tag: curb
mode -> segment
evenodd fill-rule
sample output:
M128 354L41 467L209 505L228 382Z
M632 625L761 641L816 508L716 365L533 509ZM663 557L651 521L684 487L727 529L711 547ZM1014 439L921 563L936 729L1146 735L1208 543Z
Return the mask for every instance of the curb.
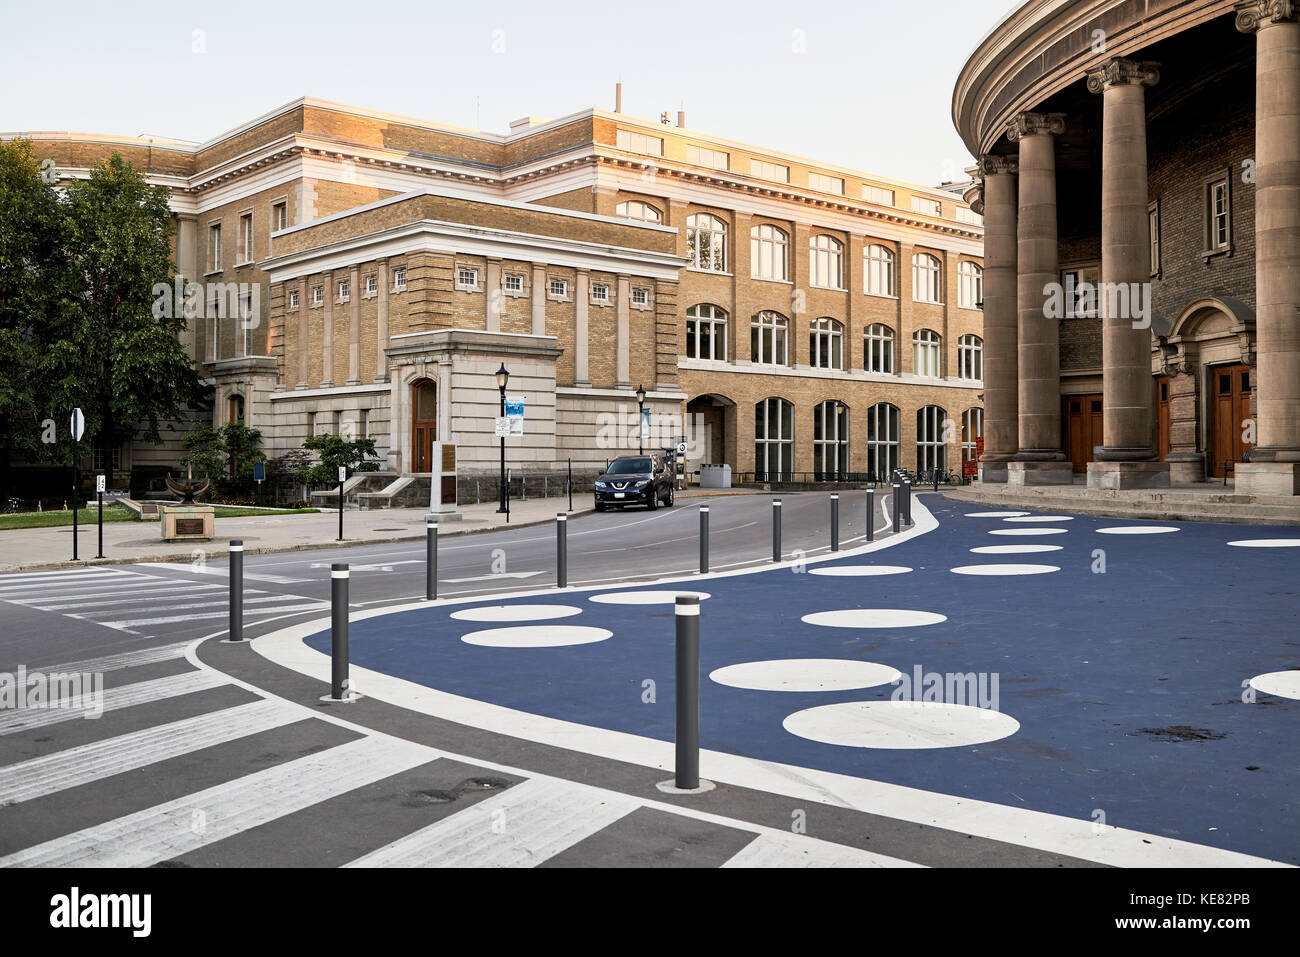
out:
M186 557L177 553L158 554L116 558L67 560L58 562L41 562L17 565L0 569L0 576L12 572L82 568L107 565L173 562ZM274 554L334 547L345 548L426 540L426 533L422 530L417 533L361 540L332 541L324 543L299 543L291 545L245 546L244 554ZM450 531L443 531L447 526L439 525L440 536L481 534L505 529L533 527L553 523L555 519L551 517L533 521L505 524L480 528L466 528ZM578 515L595 511L590 507L576 507L567 515ZM209 551L209 557L220 557L228 554L228 547L222 546L220 550Z

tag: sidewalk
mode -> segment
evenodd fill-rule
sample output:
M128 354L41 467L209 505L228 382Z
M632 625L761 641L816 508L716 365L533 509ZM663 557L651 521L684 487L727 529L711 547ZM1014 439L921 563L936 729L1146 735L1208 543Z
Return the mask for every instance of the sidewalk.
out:
M103 525L105 558L96 560L98 525L80 525L78 543L80 561L72 562L72 526L0 531L0 572L148 561L191 561L197 549L208 559L227 554L230 539L241 539L250 554L424 539L426 533L423 509L344 510L344 542L338 542L338 510L314 513L221 518L215 519L215 536L210 542L163 542L160 522L116 522ZM461 520L440 522L439 536L466 534L506 527L505 515L496 514L496 502L461 506ZM553 521L558 513L567 512L568 497L511 501L510 528ZM573 515L592 510L590 495L575 496Z
M344 542L338 542L338 510L315 513L223 518L215 519L215 536L211 541L166 543L160 538L160 522L117 522L104 524L104 559L96 559L99 526L81 524L78 537L79 561L72 561L72 526L0 531L0 572L148 561L191 561L195 551L202 551L206 560L226 555L230 539L242 540L248 554L358 545L423 539L426 535L423 509L344 510ZM512 499L509 528L552 522L558 513L581 514L593 510L590 494L575 494L573 512L568 512L568 497ZM461 520L440 522L439 537L487 531L507 527L506 516L497 513L497 502L460 506ZM678 493L678 501L730 494L752 494L738 490L691 490Z

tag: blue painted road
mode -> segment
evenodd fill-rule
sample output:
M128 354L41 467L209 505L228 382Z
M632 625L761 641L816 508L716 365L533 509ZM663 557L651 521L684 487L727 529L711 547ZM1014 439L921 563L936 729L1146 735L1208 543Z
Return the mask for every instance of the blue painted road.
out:
M1300 529L1073 517L1071 521L1011 522L1001 517L968 517L988 509L926 497L939 528L878 552L808 566L876 564L910 566L913 572L877 577L830 577L782 568L670 587L696 588L713 596L702 603L702 747L1091 821L1103 811L1106 824L1300 864L1300 701L1248 691L1242 683L1259 674L1300 668L1300 548L1232 548L1230 540L1300 538ZM544 648L481 647L460 640L471 632L511 625L453 620L450 613L475 606L455 603L354 622L351 629L352 663L441 690L531 713L666 740L673 736L673 613L671 605L632 606L595 603L586 591L484 601L482 605L562 603L582 608L581 615L535 624L605 628L614 636L596 643ZM993 742L944 748L882 749L822 743L791 734L782 723L794 711L840 702L889 700L896 687L804 692L738 689L708 680L713 669L742 662L791 658L849 659L926 672L997 675L1000 711L1019 722L1019 731ZM941 623L905 628L832 628L803 622L805 614L854 608L914 610L947 616ZM953 566L1005 563L1057 565L1059 572L1005 577L955 575ZM1031 554L976 554L972 547L1019 544L1060 545L1060 550ZM1119 526L1172 526L1168 534L1115 535L1098 532ZM328 655L328 632L306 642ZM643 702L644 680L656 684L655 703ZM1062 533L1034 536L1023 529L1062 528Z

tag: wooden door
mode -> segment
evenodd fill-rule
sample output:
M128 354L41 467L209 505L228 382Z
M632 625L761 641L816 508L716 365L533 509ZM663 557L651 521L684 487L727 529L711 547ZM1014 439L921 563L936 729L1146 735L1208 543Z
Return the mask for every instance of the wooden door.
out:
M1247 421L1251 416L1251 367L1243 365L1210 367L1209 371L1212 412L1211 424L1212 436L1210 447L1213 452L1210 474L1222 478L1225 474L1225 462L1240 463L1244 454L1251 446L1243 441Z
M1167 455L1171 450L1170 427L1170 380L1168 376L1161 376L1156 378L1157 396L1157 432L1158 440L1157 449L1159 461L1165 461Z
M432 443L437 439L437 390L436 383L430 380L423 380L412 387L413 429L412 472L423 473L432 471Z
M1071 460L1074 473L1086 473L1088 462L1092 461L1094 447L1103 443L1102 420L1102 397L1099 393L1090 395L1066 396L1063 400L1064 450Z

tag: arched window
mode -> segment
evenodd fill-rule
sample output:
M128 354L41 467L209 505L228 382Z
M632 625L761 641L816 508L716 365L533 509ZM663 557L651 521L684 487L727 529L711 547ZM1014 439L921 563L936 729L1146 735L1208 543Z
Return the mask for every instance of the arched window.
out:
M783 399L774 397L761 400L755 406L755 463L756 481L789 480L793 469L793 404Z
M836 320L829 318L822 318L813 321L810 325L810 365L815 368L823 368L843 370L843 326Z
M924 253L918 253L913 256L913 299L917 302L942 304L941 267L940 260L934 256Z
M899 468L899 451L900 413L898 408L888 403L878 403L867 410L867 430L868 470L874 480L879 481L887 479L894 469Z
M896 261L894 251L882 245L874 244L867 247L864 253L864 261L865 293L869 295L892 297L896 296L895 265Z
M833 237L826 235L817 235L810 238L811 259L810 264L810 284L815 287L838 289L843 289L843 245Z
M982 340L979 336L967 334L960 337L958 343L959 377L965 379L971 379L978 380L982 379L982 357L983 345Z
M839 481L849 470L849 435L848 406L838 400L832 399L819 403L814 409L814 481Z
M753 316L751 323L751 362L758 364L788 365L788 319L780 314L769 311L763 311Z
M424 379L412 384L412 471L419 473L429 472L433 469L432 446L437 437L438 403L437 384L434 380Z
M913 370L914 375L938 378L941 374L941 337L933 331L928 329L920 329L913 336L914 357Z
M864 367L866 371L889 374L895 374L894 348L895 338L892 328L883 324L877 323L869 326L864 335Z
M761 224L751 228L751 278L784 281L788 279L788 236L783 230L771 224Z
M958 265L959 287L959 304L961 308L975 309L980 308L983 299L982 286L982 269L978 264L964 260Z
M687 308L685 356L689 358L725 361L727 353L726 346L726 334L727 312L720 307L710 304L698 304Z
M616 215L623 218L658 224L662 222L662 214L658 209L647 203L640 201L626 201L616 205Z
M930 405L919 409L917 413L917 470L921 472L936 468L941 469L946 468L946 455L945 434L946 413L941 407Z
M708 271L725 272L727 267L726 246L727 225L723 220L708 214L695 214L687 218L687 237L689 264L691 268Z
M245 424L245 399L243 395L237 393L231 395L228 400L227 417L227 421L231 423Z
M962 421L962 456L963 462L977 460L977 440L983 436L983 430L984 410L980 407L973 407L963 412Z

